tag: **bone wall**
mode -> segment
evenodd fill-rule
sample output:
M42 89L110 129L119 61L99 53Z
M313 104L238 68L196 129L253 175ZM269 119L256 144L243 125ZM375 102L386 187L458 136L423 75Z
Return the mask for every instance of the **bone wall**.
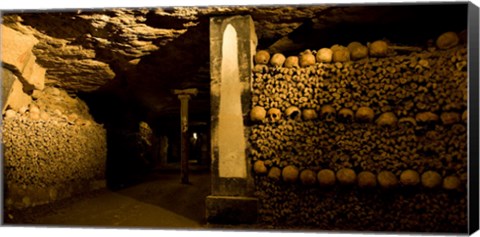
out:
M2 131L2 137L4 160L4 170L6 189L5 193L6 207L20 209L56 201L79 193L105 187L106 137L106 132L102 125L96 123L89 114L87 105L77 98L70 97L65 91L51 87L46 87L43 91L35 90L32 95L33 101L28 105L17 110L7 109L3 118Z
M338 45L328 49L306 51L294 56L275 54L261 50L255 56L256 65L252 75L252 97L250 149L250 156L255 177L256 195L260 200L260 222L273 228L290 227L336 230L467 232L467 208L466 193L467 171L467 73L466 44L459 39L456 33L449 33L438 38L433 45L423 48L396 46L381 40L365 46L357 42L344 47Z

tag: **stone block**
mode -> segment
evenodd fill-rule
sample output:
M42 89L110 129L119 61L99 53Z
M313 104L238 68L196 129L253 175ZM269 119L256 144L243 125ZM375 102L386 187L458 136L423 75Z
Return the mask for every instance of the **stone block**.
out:
M44 86L46 69L43 68L36 63L36 57L34 56L30 58L30 59L21 71L22 77L25 79L26 89L28 91L35 89L38 90L42 90L46 87Z
M25 35L8 27L1 25L1 54L2 62L8 64L12 65L16 67L20 70L23 70L24 66L27 64L31 57L35 57L33 54L32 50L34 46L38 41L34 36L30 35Z
M36 63L36 58L32 51L34 46L39 41L32 35L26 35L12 29L1 24L1 59L4 66L12 70L19 78L24 85L26 90L32 90L34 89L43 90L46 70Z
M2 115L8 107L16 111L18 111L21 107L26 106L32 102L32 98L27 94L23 90L23 85L13 73L6 69L2 69L2 87L3 91L2 100Z
M206 216L207 222L211 223L222 224L249 224L257 222L258 203L258 199L250 197L224 196L208 196L206 199Z

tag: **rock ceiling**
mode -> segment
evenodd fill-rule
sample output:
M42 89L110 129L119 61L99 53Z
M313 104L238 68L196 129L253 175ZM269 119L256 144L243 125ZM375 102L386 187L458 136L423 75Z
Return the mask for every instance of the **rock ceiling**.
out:
M199 87L200 93L192 102L191 111L200 113L208 111L209 106L209 17L242 14L251 15L254 21L259 42L258 48L269 48L273 51L293 52L310 47L329 47L335 43L346 44L351 41L360 41L364 43L380 38L411 43L408 39L423 41L442 31L458 30L459 21L462 28L466 25L466 4L434 6L349 6L317 5L262 7L176 7L159 9L104 9L52 12L3 12L3 24L26 34L33 34L40 42L33 48L39 65L47 69L45 84L63 88L74 94L83 93L92 94L104 92L134 101L151 112L159 114L178 113L178 101L172 93L173 89Z

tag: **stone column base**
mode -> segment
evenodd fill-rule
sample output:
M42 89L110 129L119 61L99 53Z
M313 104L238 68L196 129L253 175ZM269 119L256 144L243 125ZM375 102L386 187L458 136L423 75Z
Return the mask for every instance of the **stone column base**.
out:
M258 204L258 198L235 196L207 196L206 201L206 217L208 223L229 224L251 224L257 222Z

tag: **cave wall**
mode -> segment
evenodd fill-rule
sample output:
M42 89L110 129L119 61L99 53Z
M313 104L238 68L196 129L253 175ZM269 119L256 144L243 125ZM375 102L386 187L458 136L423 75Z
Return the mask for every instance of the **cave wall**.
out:
M437 41L437 46L414 48L410 51L393 51L394 47L356 46L330 48L330 55L323 50L304 51L296 58L282 57L274 52L258 51L255 57L256 65L252 73L252 101L250 115L250 159L253 167L256 189L256 195L259 199L259 222L273 228L290 228L336 230L462 232L467 231L467 99L467 73L466 44L455 45L459 41L455 34L452 45L445 45Z
M102 125L95 122L89 112L87 105L81 100L61 89L45 85L45 70L36 63L36 58L32 51L33 47L38 41L32 35L24 34L2 25L2 93L2 152L4 171L5 197L5 207L10 208L23 208L53 202L80 193L100 188L105 186L106 132Z

